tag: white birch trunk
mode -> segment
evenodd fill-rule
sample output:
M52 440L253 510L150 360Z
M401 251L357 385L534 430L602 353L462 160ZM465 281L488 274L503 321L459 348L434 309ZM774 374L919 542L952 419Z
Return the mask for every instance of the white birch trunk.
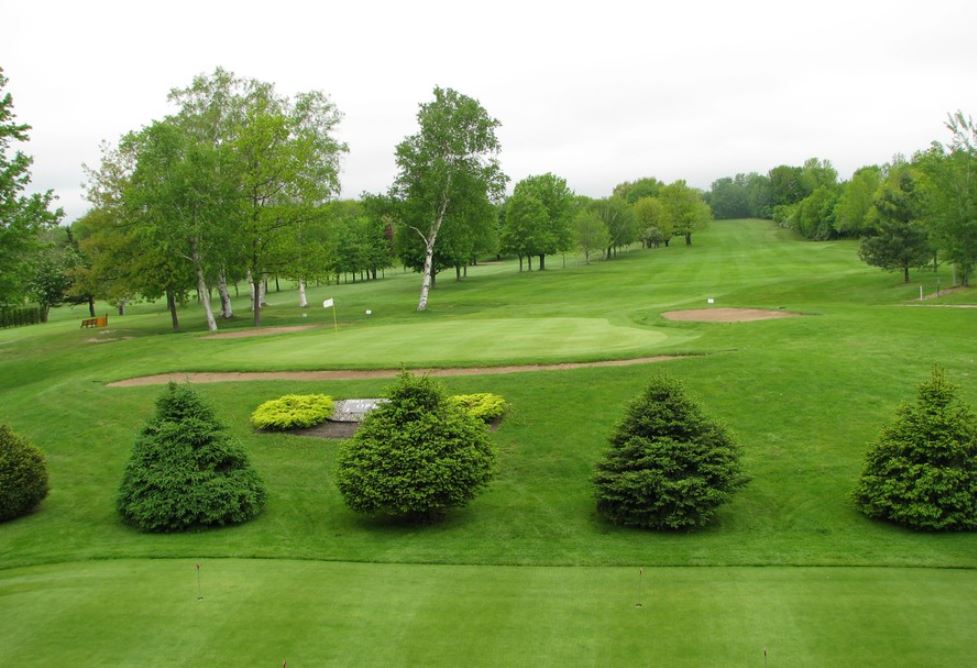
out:
M304 279L300 279L298 287L299 287L299 304L300 308L306 308L308 304L306 292L306 284Z
M256 291L256 287L252 273L249 267L246 276L246 280L249 286L250 290L250 298L251 310L254 312Z
M221 305L221 316L225 319L229 319L233 317L233 311L231 301L227 287L226 275L223 270L218 273L218 290L220 295Z
M197 288L200 301L204 309L209 331L214 332L218 329L211 304L210 295L210 291L206 283L201 261L200 256L195 243L192 248L192 259L196 270L197 280Z
M425 240L426 249L421 291L417 311L426 311L429 294L432 282L433 256L436 239L441 225L442 225L448 204L448 194L450 186L450 174L446 184L441 206L436 220L429 233L426 237L418 231Z

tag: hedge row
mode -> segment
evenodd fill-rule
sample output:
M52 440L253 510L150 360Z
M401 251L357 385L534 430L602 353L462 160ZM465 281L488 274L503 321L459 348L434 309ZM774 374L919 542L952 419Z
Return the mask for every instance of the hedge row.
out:
M14 327L40 323L43 321L43 309L38 306L0 306L0 328Z

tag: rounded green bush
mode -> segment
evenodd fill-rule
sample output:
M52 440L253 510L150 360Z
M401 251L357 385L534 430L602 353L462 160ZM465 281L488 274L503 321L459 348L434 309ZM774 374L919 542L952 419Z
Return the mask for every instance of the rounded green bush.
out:
M920 386L916 404L902 404L893 423L884 427L878 440L867 456L866 465L855 492L856 503L867 516L922 530L977 530L977 415L956 396L956 388L948 382L943 371L934 369L931 379Z
M261 480L251 466L243 449L228 436L212 410L188 387L171 384L165 394L158 399L156 415L147 424L137 439L123 477L118 499L118 509L126 522L144 531L162 532L239 523L252 519L260 512L266 498Z
M429 520L441 517L448 509L465 506L490 479L495 457L484 425L447 401L436 384L428 378L420 378L404 373L389 393L389 400L367 414L355 437L341 449L336 482L348 506L355 511L411 519Z
M26 439L14 433L5 425L0 425L0 521L4 521L27 514L35 508L44 499L48 492L48 478L45 459L42 453Z
M309 427L322 423L332 415L334 402L330 396L320 394L308 395L288 394L273 400L267 401L258 406L251 416L251 423L256 429L277 430L285 430Z
M448 401L472 416L486 423L502 417L508 407L507 402L500 395L489 393L476 393L472 394L448 396Z
M703 526L712 519L718 507L730 499L734 491L745 483L739 464L739 448L721 426L705 418L697 404L687 397L683 386L676 380L661 378L652 382L643 395L631 404L611 440L611 447L597 467L595 482L598 511L616 524L643 528L675 530Z

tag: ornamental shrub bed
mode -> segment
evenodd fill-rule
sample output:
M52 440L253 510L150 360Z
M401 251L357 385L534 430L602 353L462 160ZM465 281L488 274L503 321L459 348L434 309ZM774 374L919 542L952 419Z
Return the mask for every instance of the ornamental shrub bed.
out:
M502 396L490 393L473 393L475 394L456 395L448 397L448 401L472 416L487 423L502 417L509 406Z
M256 429L269 430L286 430L310 427L326 421L333 413L334 402L330 396L321 394L306 395L290 394L263 403L251 414L251 423Z

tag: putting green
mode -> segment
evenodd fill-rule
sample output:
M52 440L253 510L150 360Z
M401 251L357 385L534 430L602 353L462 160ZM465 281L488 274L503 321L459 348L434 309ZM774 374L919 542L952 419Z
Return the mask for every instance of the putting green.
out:
M270 337L242 346L219 340L205 342L216 347L210 359L224 367L239 363L241 368L248 368L254 359L274 359L284 368L300 365L321 368L355 365L396 367L401 364L446 366L453 364L487 363L503 359L538 362L636 357L662 349L664 345L688 341L696 335L685 330L615 325L602 318L517 318L500 319L441 319L429 322L415 322L409 328L402 325L354 326L336 331L324 328L311 332Z
M580 568L439 566L231 559L202 560L199 591L194 559L81 562L0 571L0 665L86 666L279 665L286 658L290 667L333 665L577 665L762 666L765 647L771 666L814 666L969 665L973 659L971 626L960 621L977 615L977 581L972 571L868 568L659 568Z

